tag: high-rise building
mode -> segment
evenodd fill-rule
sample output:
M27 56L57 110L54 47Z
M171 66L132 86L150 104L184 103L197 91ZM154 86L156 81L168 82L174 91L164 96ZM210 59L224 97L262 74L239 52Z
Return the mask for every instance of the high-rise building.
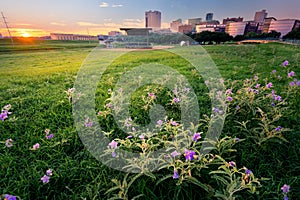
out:
M149 10L151 11L146 11L145 14L145 24L146 22L145 27L148 28L152 28L154 30L159 30L161 27L161 12L157 11L153 11Z
M276 20L271 21L271 23L269 27L269 32L271 32L273 30L281 33L281 36L279 37L283 37L284 36L291 31L300 27L300 20L292 19L281 19L281 20L274 21Z
M206 16L206 21L212 21L213 19L213 13L207 13Z
M202 22L202 18L191 18L193 19L188 19L188 25L192 25L193 30L197 29L196 28L196 25L200 24Z
M237 18L229 18L223 19L223 24L225 24L226 26L227 22L243 22L243 18L239 17Z
M266 11L267 10L264 10L256 12L254 17L254 21L259 23L263 23L268 14Z
M267 14L266 10L264 10L256 12L254 18L254 22L257 22L258 23L258 27L257 32L259 34L263 32L263 26L266 16L267 18L268 12Z
M182 23L182 19L178 19L174 21L173 20L170 24L170 27L171 31L176 32L180 31L179 30L179 26L184 25Z

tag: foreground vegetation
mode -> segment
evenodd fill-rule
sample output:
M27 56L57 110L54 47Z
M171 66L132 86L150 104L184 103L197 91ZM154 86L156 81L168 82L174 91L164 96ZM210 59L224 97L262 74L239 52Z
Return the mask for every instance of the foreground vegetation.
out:
M300 69L300 58L299 47L279 44L233 46L209 46L205 47L218 67L223 78L227 91L226 95L227 115L223 131L216 149L202 157L197 150L203 140L197 137L192 146L188 150L195 152L200 159L179 155L171 163L175 165L150 174L139 175L120 172L107 167L96 160L83 145L73 125L72 106L69 100L77 73L82 63L95 45L86 43L71 43L67 45L59 43L37 44L13 47L1 45L0 64L1 92L0 106L9 113L7 118L0 122L0 140L2 144L0 163L0 194L11 194L23 199L107 199L112 197L130 199L141 194L140 199L212 199L216 198L241 199L280 199L285 197L281 188L284 184L290 185L290 191L286 193L291 200L300 196L299 157L300 138L299 109L299 87L295 78L299 79ZM118 148L129 148L125 145L136 145L135 150L139 152L138 144L149 146L154 141L125 138L112 119L110 106L105 107L116 92L108 92L122 75L139 64L154 62L171 66L186 77L197 95L203 126L194 128L204 139L207 121L211 120L211 115L220 115L220 108L212 108L203 78L184 60L164 51L137 51L125 55L117 60L107 69L99 83L96 97L97 113L99 112L99 121L106 132L114 131L108 137L118 143ZM160 103L166 106L170 118L162 123L164 135L173 135L181 126L172 122L180 119L180 111L174 101L174 94L155 85L149 85L138 90L132 100L133 104L131 108L132 120L141 124L149 124L148 109L142 109L147 104L150 108L153 103ZM111 148L106 152L111 155L115 150L118 156L118 149ZM289 65L281 66L285 60L289 61ZM295 75L287 77L292 70ZM55 48L47 49L47 45Z

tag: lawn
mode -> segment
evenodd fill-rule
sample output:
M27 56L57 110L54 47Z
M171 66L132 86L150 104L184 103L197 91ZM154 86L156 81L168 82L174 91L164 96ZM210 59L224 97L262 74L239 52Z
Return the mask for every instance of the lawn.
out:
M204 46L219 70L227 89L231 89L233 100L227 102L227 113L220 139L224 138L227 147L213 149L208 160L191 160L185 161L184 156L178 156L176 163L180 178L173 178L173 167L167 168L151 173L142 173L138 176L132 173L127 174L106 166L97 160L83 143L74 125L74 116L72 112L72 104L76 99L73 92L68 89L74 87L78 71L97 44L87 42L19 41L15 47L11 47L7 41L0 40L0 108L11 103L8 118L0 122L0 194L11 194L23 199L105 199L120 197L129 199L142 194L138 199L217 199L236 188L233 184L249 184L257 178L260 183L252 193L250 187L234 194L235 199L283 199L281 188L284 184L290 185L289 199L297 199L300 195L300 126L299 119L300 87L288 85L296 78L300 79L300 47L275 43L256 45L220 45ZM154 51L135 51L127 53L118 58L107 67L97 85L95 96L96 115L99 111L98 121L110 140L116 139L123 149L127 149L129 144L134 146L132 151L140 152L137 144L154 145L153 140L123 139L126 135L114 121L109 104L113 95L114 87L122 76L141 64L157 63L171 67L185 77L197 96L201 121L209 120L213 112L205 80L201 75L190 63L174 54L163 50ZM159 82L155 84L147 84L140 88L133 94L129 108L133 122L146 126L151 120L148 115L150 107L155 103L164 105L169 118L175 121L180 121L181 112L174 99L174 91L163 88ZM166 135L168 140L179 130L175 128L167 129L172 120L166 122L164 131L158 137L162 138ZM258 97L252 91L244 92L248 87L260 83ZM273 98L280 96L282 100L275 100L276 105L271 105L272 99L267 96L273 89L277 91ZM251 170L251 179L248 172L238 171L245 166ZM51 178L48 183L43 183L41 178L46 175ZM207 126L195 128L204 135ZM106 58L100 58L92 64L100 64ZM287 72L295 71L295 76L288 78ZM225 162L234 161L236 166L227 166ZM12 146L6 144L7 139L13 139ZM194 168L184 171L187 163ZM290 63L285 67L281 66L286 59ZM85 124L86 132L90 131L90 124ZM270 90L266 85L271 81L273 85ZM200 142L190 148L198 149ZM226 176L233 173L232 181ZM52 169L52 176L45 171ZM53 138L46 136L53 133ZM224 169L223 175L218 173ZM273 131L280 126L279 131ZM245 182L240 182L243 176ZM233 188L227 188L230 183ZM112 147L107 153L111 154ZM44 131L50 129L49 134ZM39 147L33 146L38 143ZM240 141L236 142L237 137Z

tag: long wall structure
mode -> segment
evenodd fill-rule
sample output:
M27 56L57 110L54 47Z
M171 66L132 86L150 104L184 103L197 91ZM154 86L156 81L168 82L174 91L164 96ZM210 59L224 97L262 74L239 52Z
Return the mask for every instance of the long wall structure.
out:
M89 41L93 40L94 41L98 41L98 37L96 36L83 35L77 34L70 34L56 33L52 33L50 34L51 40L62 40L66 41L70 40L68 41L76 40L85 41Z

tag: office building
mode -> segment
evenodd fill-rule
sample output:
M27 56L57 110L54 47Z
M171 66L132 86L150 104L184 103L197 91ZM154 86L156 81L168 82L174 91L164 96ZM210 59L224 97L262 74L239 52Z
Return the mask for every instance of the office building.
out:
M276 21L277 19L273 17L268 17L270 18L265 18L264 24L263 27L263 33L269 33L269 28L272 22L272 21Z
M283 37L284 36L291 31L297 29L299 26L300 28L300 20L292 19L283 19L274 21L276 20L271 21L269 28L269 32L271 32L273 30L281 33L281 36L279 37Z
M206 16L206 21L208 21L208 22L213 20L213 13L207 13Z
M256 12L254 18L254 22L258 23L258 27L256 32L259 34L261 34L263 31L263 27L265 19L266 17L267 19L268 12L267 14L266 10L264 10Z
M123 34L121 32L117 31L110 31L109 33L108 31L108 36L112 36L112 37L116 36L120 36Z
M253 21L247 21L246 24L245 33L243 34L247 35L246 34L251 32L260 34L262 31L262 29L260 32L259 28L261 25L260 23Z
M226 25L226 27L225 32L234 37L238 35L244 35L245 33L247 22L228 22Z
M225 32L226 27L227 26L223 24L213 25L205 24L203 25L196 25L196 32L199 33L204 31L217 32Z
M254 17L254 21L259 23L263 23L268 14L266 11L267 10L264 10L256 12Z
M192 30L192 25L181 25L180 27L179 25L178 32L183 33L188 33L192 32L193 28Z
M225 24L226 26L227 22L243 22L243 18L239 17L237 18L229 18L223 19L223 24Z
M188 19L188 25L192 25L192 29L195 30L196 29L196 25L200 24L202 22L202 18L191 18L193 19Z
M152 10L145 12L145 27L148 28L152 28L154 30L159 30L161 27L161 12L157 11L150 11Z
M173 20L170 24L170 27L171 31L176 32L180 31L179 30L179 26L184 25L182 23L182 19L178 19L174 21Z

